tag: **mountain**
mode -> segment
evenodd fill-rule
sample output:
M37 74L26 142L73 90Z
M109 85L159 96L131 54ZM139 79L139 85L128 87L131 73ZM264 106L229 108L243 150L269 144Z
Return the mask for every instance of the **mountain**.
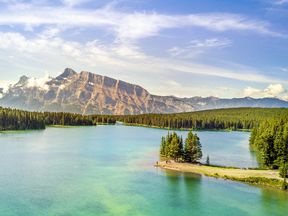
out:
M151 95L148 91L138 85L134 85L123 81L83 71L77 74L74 70L67 68L63 73L55 78L49 78L45 80L39 80L22 76L18 82L10 87L2 96L0 103L1 106L19 108L27 110L48 111L61 111L88 114L127 114L152 113L169 113L187 111L193 111L194 109L192 105L186 103L182 100L172 96L164 97Z
M204 98L200 97L193 97L189 98L182 98L185 103L193 105L194 109L197 110L217 109L224 108L228 108L249 107L254 107L273 108L277 108L275 107L283 108L287 108L288 106L288 102L277 98L257 98L259 99L248 97L241 98L223 99L215 97L208 97Z
M248 97L244 98L222 99L214 97L210 97L204 98L200 97L182 98L171 96L161 96L153 95L140 86L132 84L122 81L84 71L78 73L71 69L67 68L63 73L56 77L48 77L41 79L30 78L26 76L22 76L16 84L10 85L9 89L4 92L2 88L0 93L0 105L4 107L10 107L28 110L43 111L61 111L88 114L129 114L152 113L167 113L186 112L200 110L220 108L243 107L288 107L288 102L275 98L270 98L254 99Z

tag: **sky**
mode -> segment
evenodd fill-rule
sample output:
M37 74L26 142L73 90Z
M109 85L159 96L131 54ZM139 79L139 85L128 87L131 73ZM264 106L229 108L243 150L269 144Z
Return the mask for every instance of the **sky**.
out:
M49 76L56 76L62 73L66 67L71 68L78 72L87 71L123 80L140 85L153 94L164 95L173 95L181 97L202 96L213 96L226 98L239 97L275 97L288 100L288 0L128 0L0 0L0 87L7 88L8 84L15 82L23 75L37 78L42 82Z

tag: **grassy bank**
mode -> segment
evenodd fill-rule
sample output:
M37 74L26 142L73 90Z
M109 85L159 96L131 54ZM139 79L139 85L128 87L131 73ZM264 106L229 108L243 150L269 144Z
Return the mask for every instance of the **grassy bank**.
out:
M259 185L271 187L281 189L283 184L283 178L279 178L279 172L276 170L242 169L234 168L218 167L202 165L185 163L177 163L175 162L167 163L164 161L159 162L154 166L160 167L164 169L172 170L181 172L185 172L199 174L211 177L226 179L242 182L255 185Z

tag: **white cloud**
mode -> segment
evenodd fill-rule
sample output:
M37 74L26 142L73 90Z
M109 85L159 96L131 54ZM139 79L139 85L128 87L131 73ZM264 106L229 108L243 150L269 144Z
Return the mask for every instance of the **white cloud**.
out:
M270 84L267 88L263 89L259 89L250 87L245 88L243 92L244 96L254 97L258 98L263 97L276 97L281 98L286 100L288 95L285 95L285 94L287 91L282 84Z
M7 92L10 86L11 85L15 83L12 81L8 81L0 80L0 100L3 96L3 94Z
M48 38L52 38L59 35L59 34L62 30L58 27L49 27L45 29L44 30L40 35L42 37Z
M55 59L76 64L85 64L91 66L106 65L119 67L120 66L130 65L127 60L146 59L146 55L139 51L138 47L131 44L114 43L107 45L96 40L87 42L83 44L78 42L70 41L66 41L58 37L54 37L52 36L46 37L46 33L44 35L39 35L34 38L28 38L23 35L18 33L8 32L4 33L0 31L0 51L3 50L7 53L13 54L13 60L15 65L21 58L29 58L33 60L38 59L38 60L45 59L45 62L54 62L50 59Z
M280 94L286 92L286 91L283 85L281 84L272 84L268 86L264 91L265 94L268 95L275 96Z
M283 100L288 101L288 95L284 95L282 98Z
M218 67L200 64L194 63L188 63L180 61L163 59L162 60L158 60L157 65L154 65L164 70L170 70L194 74L212 76L225 78L230 79L245 81L247 81L251 82L252 79L255 82L265 83L274 82L283 82L283 81L262 75L257 71L255 70L242 70L238 68L225 69L225 68Z
M221 48L229 46L232 44L232 41L226 38L222 39L216 38L209 38L211 39L207 39L200 41L202 40L192 40L190 43L189 47L194 48Z
M4 93L5 92L9 89L9 86L15 83L14 81L10 81L0 80L0 88L2 88Z
M231 46L232 42L232 41L226 38L222 39L216 38L208 38L210 39L200 40L193 40L185 47L180 47L176 46L168 50L171 56L175 57L186 58L193 58L205 52L210 49L216 48L219 49Z
M284 72L288 72L288 68L279 68L280 70Z
M49 85L47 85L47 81L48 83L52 78L48 75L44 76L46 77L38 78L29 78L27 81L27 85L25 85L29 88L37 87L42 89L45 90L49 90Z
M92 1L90 0L62 0L62 3L67 6L72 7L78 5L80 5L87 2Z
M204 50L202 49L192 49L189 47L180 47L176 46L169 49L168 52L172 57L176 57L184 59L191 59L196 57L204 53Z
M237 80L270 83L282 83L283 81L267 77L252 69L243 69L238 67L227 69L200 64L180 61L174 58L159 58L146 55L135 45L127 43L114 43L107 45L96 40L87 42L83 44L78 42L70 41L65 41L58 37L47 38L40 36L33 38L28 38L18 33L0 33L0 49L8 56L13 55L13 65L22 65L25 67L31 66L31 62L35 65L40 65L50 64L63 65L63 68L68 66L82 69L87 68L101 68L107 71L111 70L124 71L134 73L142 73L142 74L154 72L166 74L172 71L176 73L178 72L226 78ZM266 91L273 92L274 88ZM9 58L9 62L12 60Z
M280 33L270 30L269 23L258 20L252 19L248 17L240 15L225 13L205 13L182 15L170 15L146 12L122 12L112 7L106 7L98 9L83 9L71 7L60 7L38 6L27 4L13 4L6 8L2 8L0 15L0 25L21 25L31 31L36 26L47 25L51 25L71 27L76 27L101 28L112 32L118 40L135 40L158 35L162 30L174 28L199 27L214 31L227 31L231 30L242 31L249 31L272 36L284 36ZM70 1L75 4L83 1Z
M288 0L273 0L273 3L277 5L282 5L288 3Z
M244 92L244 96L253 97L261 97L260 95L264 92L260 89L253 88L251 87L247 87L246 89L245 87L243 94Z

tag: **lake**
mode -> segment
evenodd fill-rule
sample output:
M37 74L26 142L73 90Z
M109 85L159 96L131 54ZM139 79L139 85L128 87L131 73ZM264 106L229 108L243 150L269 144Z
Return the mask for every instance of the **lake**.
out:
M142 216L146 215L185 216L211 215L216 216L268 215L275 216L287 215L288 209L288 193L271 189L256 187L234 182L194 175L162 170L153 166L158 159L158 153L161 137L167 134L166 130L116 125L116 126L81 127L65 128L48 128L42 131L12 132L0 133L0 216L64 216L121 215ZM249 132L229 132L197 131L203 147L204 162L208 153L211 163L225 165L247 167L254 167L258 165L254 155L249 150ZM188 132L182 131L178 132L185 137Z

